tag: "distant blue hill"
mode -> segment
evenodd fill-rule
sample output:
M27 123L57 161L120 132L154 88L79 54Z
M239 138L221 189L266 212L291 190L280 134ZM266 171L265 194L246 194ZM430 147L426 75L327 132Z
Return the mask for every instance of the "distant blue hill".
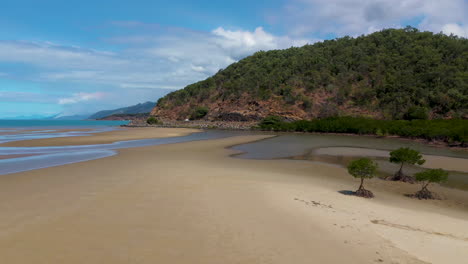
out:
M58 120L84 120L88 119L88 115L72 115L70 116L65 116L55 117L51 119Z
M142 103L135 105L131 106L112 110L106 110L100 111L88 117L87 119L101 119L112 115L119 114L132 114L147 113L151 112L154 107L156 103L154 102L144 102L146 103Z

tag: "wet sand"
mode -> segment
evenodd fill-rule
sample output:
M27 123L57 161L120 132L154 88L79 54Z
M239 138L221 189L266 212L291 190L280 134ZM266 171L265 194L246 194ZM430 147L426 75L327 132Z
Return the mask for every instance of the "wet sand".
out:
M50 138L46 139L39 139L16 141L0 144L0 147L33 147L56 146L79 145L108 144L119 141L123 141L143 139L154 138L169 137L184 136L193 133L199 132L202 130L194 129L172 128L139 127L141 128L125 128L113 131L90 134L89 136L63 137Z
M33 154L29 155L25 154L19 154L15 155L0 155L0 160L5 159L10 159L24 157L33 156Z
M313 154L321 155L344 156L361 156L380 157L389 158L389 151L380 150L363 148L343 147L329 147L327 148L321 148L314 150ZM424 154L423 158L427 161L421 166L427 168L441 168L452 171L468 172L468 159L458 158L452 157L440 156L428 155Z
M452 197L466 198L467 193L434 186L434 191L451 193L446 201L421 201L408 198L385 187L388 182L372 180L367 183L368 189L375 190L377 197L371 200L345 195L339 190L354 190L358 184L344 169L335 166L302 161L280 160L246 160L229 157L236 152L225 147L262 139L257 135L119 150L119 155L92 161L2 176L0 181L0 256L4 263L245 263L462 263L468 258L468 210L462 209ZM401 185L409 191L415 191L420 187L415 185ZM401 189L398 184L391 188Z
M81 128L77 129L49 129L51 128L43 129L10 129L6 128L8 129L2 129L2 131L0 131L0 135L6 135L19 134L38 133L49 133L52 131L54 132L52 133L69 132L85 132L93 130L91 129L85 129Z

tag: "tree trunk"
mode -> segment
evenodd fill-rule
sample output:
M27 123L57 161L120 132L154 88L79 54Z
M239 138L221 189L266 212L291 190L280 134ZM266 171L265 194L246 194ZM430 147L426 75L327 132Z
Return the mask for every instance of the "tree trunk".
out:
M398 175L403 176L403 171L402 171L404 163L402 161L400 168L398 172Z
M361 178L361 182L358 190L364 189L363 188L363 186L364 178Z
M430 192L427 188L430 183L431 182L428 182L424 183L421 190L417 192L413 195L411 196L420 199L440 199L440 197L434 193Z
M428 191L428 189L427 188L430 183L431 182L425 182L427 183L423 184L423 186L421 190L422 191Z

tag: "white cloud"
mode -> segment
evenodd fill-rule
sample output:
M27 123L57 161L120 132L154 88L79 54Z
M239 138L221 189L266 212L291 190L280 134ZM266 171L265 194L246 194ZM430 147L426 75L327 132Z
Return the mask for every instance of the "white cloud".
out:
M59 99L58 102L61 105L71 104L75 104L80 102L84 102L92 100L97 100L102 99L105 95L105 94L101 92L89 93L79 92L81 93L74 93L72 97L62 98Z
M228 52L234 57L242 57L259 50L267 50L287 48L293 46L302 46L312 41L303 39L292 39L286 36L275 36L269 33L265 32L263 28L261 27L256 28L253 32L239 30L235 31L229 30L219 27L211 32L217 37L213 40L221 49Z
M113 51L90 49L74 46L66 46L48 42L6 41L0 40L0 63L20 63L28 66L28 71L15 72L14 67L8 68L4 74L16 78L41 84L44 93L49 94L53 101L61 105L66 115L92 111L97 108L111 108L136 103L140 100L155 100L171 90L179 89L191 83L204 79L230 64L258 51L285 48L292 46L300 46L308 42L306 39L274 35L259 27L252 31L242 30L230 30L220 27L208 32L195 31L181 28L164 28L160 26L138 22L119 23L115 21L114 26L125 27L126 35L120 35L101 40L120 48ZM95 104L94 100L100 100L100 105ZM93 93L97 90L106 92L104 93ZM26 97L23 101L31 101Z
M122 36L106 39L114 44L122 45L125 47L117 52L81 48L74 46L63 46L47 42L0 41L0 62L19 62L34 66L37 70L27 76L22 75L21 78L28 78L35 81L48 82L62 82L85 83L95 85L108 85L124 88L165 88L176 89L205 78L232 63L259 50L267 50L302 45L308 42L303 39L294 39L284 36L276 36L267 32L260 27L251 32L240 30L235 31L218 28L210 32L201 32L179 29L165 29L162 35L152 31L142 34L140 29L138 35ZM138 22L116 23L116 25L134 28L142 27L144 29L159 27Z
M421 29L439 32L452 25L457 25L466 30L454 30L458 35L467 37L466 27L468 24L468 1L464 0L446 0L442 1L434 0L291 0L284 8L282 13L276 15L274 20L278 23L284 23L291 31L292 35L300 35L319 32L326 34L331 33L341 36L346 35L357 35L372 32L383 28L404 26L408 23L420 20L419 26Z
M37 42L15 41L0 41L0 62L18 62L25 63L45 68L58 69L70 69L83 67L96 69L106 67L114 67L117 65L128 65L130 62L126 60L118 58L114 53L103 51L99 51L88 49L84 49L72 46L63 46L52 44L49 42Z
M443 32L448 35L453 34L459 36L463 36L468 37L468 25L467 25L463 27L457 24L451 23L449 24L447 24L442 27L442 32Z

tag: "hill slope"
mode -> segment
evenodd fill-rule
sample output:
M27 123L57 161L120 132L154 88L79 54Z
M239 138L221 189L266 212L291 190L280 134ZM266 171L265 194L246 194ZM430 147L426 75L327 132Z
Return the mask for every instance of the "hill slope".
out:
M101 119L112 115L121 114L132 114L147 113L151 112L155 105L155 103L153 102L144 102L146 103L142 103L135 105L131 106L112 110L106 110L100 111L88 117L90 118L87 119Z
M202 118L212 120L257 120L269 115L278 115L297 120L340 115L365 116L382 119L468 117L468 39L427 32L420 32L416 29L408 27L404 29L389 29L356 38L346 37L290 49L259 52L227 67L208 79L188 86L184 89L173 92L160 99L151 114L163 119L183 119L191 117L196 106L208 107L208 114Z

